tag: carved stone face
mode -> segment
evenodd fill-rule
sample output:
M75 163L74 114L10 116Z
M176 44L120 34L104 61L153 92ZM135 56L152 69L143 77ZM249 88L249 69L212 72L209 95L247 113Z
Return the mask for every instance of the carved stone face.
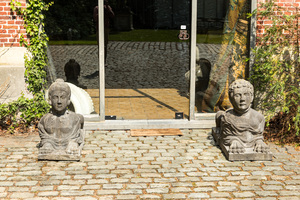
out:
M253 95L251 95L251 91L249 88L241 87L239 88L235 88L233 91L232 97L231 98L231 102L234 108L234 110L238 112L239 113L243 113L247 111L250 107L253 100Z
M58 114L62 114L66 111L67 107L70 103L70 101L69 96L67 92L62 90L60 88L54 91L53 92L50 98L53 111Z

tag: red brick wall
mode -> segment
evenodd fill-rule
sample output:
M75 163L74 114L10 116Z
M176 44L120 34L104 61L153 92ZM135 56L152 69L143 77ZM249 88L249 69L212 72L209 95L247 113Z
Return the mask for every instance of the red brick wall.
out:
M278 5L286 9L286 13L284 14L295 14L296 12L295 6L299 8L297 12L300 14L300 0L276 0L274 1L278 3ZM259 18L257 20L257 37L262 37L263 32L264 34L265 28L266 26L271 25L272 22L268 20L264 20ZM264 3L267 1L265 0L257 0L257 8L259 12L260 4L260 3Z
M10 8L10 4L11 0L1 0L0 3L0 47L9 47L13 46L15 47L19 47L19 39L21 34L23 33L26 38L26 32L24 28L23 23L22 16L17 16L16 12L12 12ZM26 0L19 0L19 2L21 2L24 8L26 4Z

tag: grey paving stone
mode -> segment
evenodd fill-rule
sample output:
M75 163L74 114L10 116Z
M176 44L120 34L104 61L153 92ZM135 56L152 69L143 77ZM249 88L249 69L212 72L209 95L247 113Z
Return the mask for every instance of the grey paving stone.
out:
M32 192L47 191L53 191L54 189L54 187L52 186L34 186L36 187L32 187L31 190Z
M252 192L246 191L248 192L233 192L234 197L239 198L244 198L255 197L256 195Z
M121 190L120 193L122 195L138 195L143 194L143 191L139 189L124 189L126 190Z
M75 200L99 200L97 198L90 196L84 196L80 197L75 197Z
M61 190L59 191L64 190L77 190L81 187L77 185L76 186L74 185L59 185L57 188L57 190Z
M226 186L228 187L224 186L218 186L217 189L219 192L229 192L236 191L239 189L235 186Z
M43 186L59 185L60 184L60 180L50 180L48 181L40 181L40 185Z
M276 175L285 176L291 176L295 174L294 172L288 171L274 171L272 172Z
M137 195L117 195L116 198L118 200L122 200L133 199L137 199Z
M261 181L259 181L253 180L255 181L251 180L242 180L241 183L243 185L251 186L256 185L260 185L261 183Z
M165 194L163 195L163 199L186 199L186 195L184 194L180 194L178 193L174 194L170 193L172 194Z
M240 181L245 179L245 177L243 176L230 176L225 178L227 179L225 180L230 181Z
M128 184L126 185L126 189L146 189L148 187L147 184L142 184L144 183L140 184Z
M76 175L75 174L74 179L78 179L82 180L83 179L92 179L93 177L93 175Z
M64 185L82 185L86 184L86 180L63 180L62 183ZM61 184L58 183L58 184L56 184L57 185L59 184L60 186Z
M214 191L210 193L210 196L213 198L230 198L231 197L230 193L226 192L218 192Z
M151 183L152 181L152 179L150 178L135 178L131 179L131 182L134 183Z
M153 189L146 189L146 192L150 194L153 193L161 194L165 194L169 193L169 188L155 188Z
M15 184L13 182L5 181L0 181L0 187L8 186L12 186Z
M283 188L283 186L279 185L264 185L261 187L265 190L272 190L270 191L282 190Z
M291 194L297 196L299 196L300 198L300 191L292 191L292 193L289 189L288 191L286 190L281 190L283 191L279 191L279 195L282 196L291 196Z
M38 196L48 197L53 196L58 196L59 192L57 191L48 191L46 192L40 192L39 191Z
M110 182L113 183L127 183L131 180L130 179L120 178L113 178L115 179L111 179Z
M202 177L202 180L205 181L221 181L225 179L222 177Z
M251 186L247 185L249 186L240 186L240 190L243 191L261 191L262 189L258 186Z
M196 199L209 198L209 195L206 193L192 193L188 195L188 198L191 199Z
M285 189L290 190L300 191L300 185L289 185L285 186Z
M114 195L118 194L118 190L97 190L97 195Z
M141 173L140 176L144 178L160 178L163 176L161 174L157 173Z
M161 197L157 195L156 195L144 194L146 195L141 195L140 198L143 199L161 199Z
M291 200L291 199L295 200L299 200L300 198L299 196L291 196L287 197L280 197L277 199L282 200Z
M8 193L6 192L0 192L0 198L4 198L8 196Z
M104 184L103 187L103 189L122 189L123 188L123 184Z
M75 190L77 191L71 190L67 191L61 191L60 194L62 196L80 196L89 195L93 195L94 193L94 191L92 190L90 190L79 191Z
M38 181L18 181L20 182L16 182L15 185L18 186L34 186L38 184Z
M278 193L274 191L255 191L256 194L262 197L274 196L278 196Z
M29 192L15 192L10 195L10 199L16 198L17 199L31 198L34 197L34 194Z
M29 191L29 188L25 187L9 187L8 190L8 192L25 192Z
M71 176L69 175L65 176L50 176L49 180L71 180Z
M171 187L171 192L174 193L188 193L192 191L191 188L187 187L173 187L172 189Z

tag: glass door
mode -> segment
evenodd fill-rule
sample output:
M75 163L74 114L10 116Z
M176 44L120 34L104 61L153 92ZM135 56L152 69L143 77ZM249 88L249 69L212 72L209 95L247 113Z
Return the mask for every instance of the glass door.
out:
M116 0L104 1L104 48L106 53L104 57L105 83L105 111L106 119L134 120L147 119L170 119L181 118L185 119L189 118L189 80L188 76L190 68L190 39L191 17L191 1L168 0L162 1L152 0L148 1L132 0L122 1Z

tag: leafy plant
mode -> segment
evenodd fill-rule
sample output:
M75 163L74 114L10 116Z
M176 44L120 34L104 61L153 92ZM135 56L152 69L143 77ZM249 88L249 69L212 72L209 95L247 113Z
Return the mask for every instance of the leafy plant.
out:
M10 4L12 11L16 11L17 14L23 16L24 26L26 30L26 37L22 34L20 38L20 45L26 47L28 52L25 56L25 81L27 84L27 90L33 94L33 99L25 98L23 95L16 101L6 104L0 104L0 125L12 131L17 126L23 124L27 126L35 123L49 110L49 106L44 98L44 94L46 82L46 72L45 68L47 65L47 58L46 49L48 38L44 30L44 11L47 11L52 2L47 4L40 0L27 0L26 7L22 7L22 3L12 0Z
M281 141L286 143L285 139L291 135L299 136L300 128L300 72L299 41L300 37L299 20L300 19L299 8L295 7L293 8L281 7L273 0L269 0L259 6L259 10L251 14L256 14L259 20L270 23L268 24L264 23L264 33L257 38L257 46L253 51L255 55L255 61L252 72L251 80L255 88L255 95L260 101L259 105L266 115L267 125L275 126L277 130L272 130L278 133Z

